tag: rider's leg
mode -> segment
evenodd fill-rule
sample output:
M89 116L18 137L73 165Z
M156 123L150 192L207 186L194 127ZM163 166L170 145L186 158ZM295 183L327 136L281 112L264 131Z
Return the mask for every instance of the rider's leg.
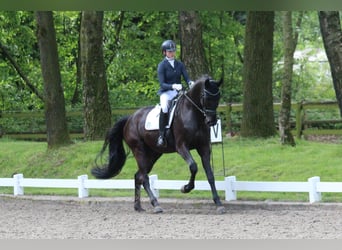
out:
M161 93L160 97L160 101L161 109L159 121L159 136L157 142L157 146L166 146L166 140L165 136L166 128L165 128L168 122L168 112L170 105L170 100L171 100L177 95L177 91L173 90L169 90L162 93Z
M161 109L159 120L159 136L157 142L157 146L167 147L166 146L166 139L165 137L166 127L168 120L168 113L164 113Z

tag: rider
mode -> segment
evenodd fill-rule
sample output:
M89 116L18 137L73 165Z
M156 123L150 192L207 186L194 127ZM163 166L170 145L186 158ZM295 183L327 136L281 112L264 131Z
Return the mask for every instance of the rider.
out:
M175 59L176 45L174 41L170 40L166 40L162 43L161 48L162 54L166 57L159 63L157 68L158 78L160 84L160 88L157 95L160 95L160 101L161 109L159 121L159 132L160 134L157 142L157 146L161 146L166 147L165 132L165 128L167 124L168 120L168 110L170 105L170 101L177 95L178 91L182 90L181 77L182 76L189 86L190 88L193 83L190 79L184 65L181 61Z

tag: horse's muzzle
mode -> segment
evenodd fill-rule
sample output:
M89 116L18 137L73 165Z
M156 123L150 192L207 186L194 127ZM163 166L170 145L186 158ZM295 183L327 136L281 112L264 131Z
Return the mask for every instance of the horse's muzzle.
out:
M207 116L205 117L205 121L208 126L212 126L216 125L217 121L217 119L216 115L212 116Z

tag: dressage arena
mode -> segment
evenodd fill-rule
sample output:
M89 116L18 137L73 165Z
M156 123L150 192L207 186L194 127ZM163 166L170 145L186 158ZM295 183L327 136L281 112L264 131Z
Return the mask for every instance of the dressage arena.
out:
M216 214L216 208L211 200L168 199L160 198L160 203L164 209L163 213L153 214L152 209L147 200L143 198L144 213L138 213L134 211L132 198L97 198L93 197L82 199L71 197L49 196L21 196L1 195L0 200L0 239L7 239L342 239L342 204L336 203L324 203L312 204L308 203L250 202L237 201L231 202L223 202L227 212L222 215Z

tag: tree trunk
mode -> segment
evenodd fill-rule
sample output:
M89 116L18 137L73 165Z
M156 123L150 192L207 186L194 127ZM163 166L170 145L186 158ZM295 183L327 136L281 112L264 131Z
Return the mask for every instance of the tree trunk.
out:
M38 28L37 35L40 51L40 57L42 73L44 85L44 92L45 114L47 133L47 138L48 148L53 148L68 144L70 143L70 139L67 127L67 124L65 108L65 102L61 79L59 64L55 30L53 20L53 15L51 11L37 11L36 16L37 24Z
M290 117L291 111L291 102L292 86L293 64L293 57L297 43L298 37L298 28L293 35L292 20L292 11L285 11L283 14L283 23L284 45L284 69L282 87L282 98L281 107L279 115L279 131L282 145L288 145L295 146L295 141L291 131ZM303 13L301 11L295 27L299 28L301 23Z
M84 115L85 122L84 127L84 134L86 139L90 140L103 139L106 132L111 126L111 111L109 101L103 53L103 29L102 25L103 19L103 11L82 11L81 34L81 38L80 42L81 46L81 72L83 85Z
M111 21L115 23L115 25L114 42L110 44L109 50L111 51L111 55L109 55L108 64L106 65L106 69L113 61L117 55L120 44L120 36L123 26L126 11L120 11L119 14L118 18L114 20Z
M244 79L243 102L243 114L241 126L241 136L248 137L267 137L275 135L275 129L273 109L272 82L273 39L274 21L274 11L252 11L248 13L246 25L244 55L244 70L243 75Z
M335 91L336 98L339 106L340 111L340 115L342 118L342 34L340 20L339 11L319 11L319 15L320 27L322 35L324 45L328 60L330 65L332 78Z
M180 31L181 55L181 59L186 66L188 72L191 79L194 80L205 74L210 74L209 70L209 66L205 56L202 38L202 27L198 13L195 11L180 11L179 14Z

